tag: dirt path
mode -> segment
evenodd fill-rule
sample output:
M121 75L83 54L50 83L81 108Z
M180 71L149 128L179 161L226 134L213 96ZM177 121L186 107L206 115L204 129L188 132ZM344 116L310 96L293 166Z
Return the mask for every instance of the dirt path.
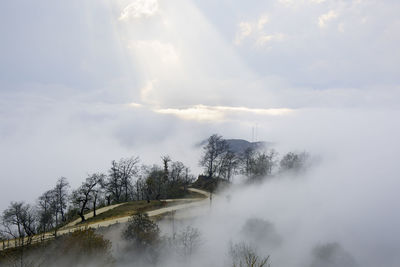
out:
M161 208L146 212L149 217L153 217L163 215L171 212L176 211L197 207L208 203L210 194L205 191L193 188L189 188L190 191L202 194L206 198L182 199L168 199L163 201L171 202L184 201L191 201L188 203L179 204L169 207ZM73 232L77 230L82 230L88 228L92 228L96 229L102 227L107 227L114 224L121 223L126 223L131 216L127 216L120 218L107 220L100 222L95 222L91 224L77 225L81 220L79 219L72 222L68 224L62 228L58 230L57 235L62 235L67 234ZM40 235L33 236L31 243L39 243L44 241L42 240L49 240L54 238L54 232L51 232ZM16 247L20 246L21 240L13 239L15 240L8 240L0 243L0 250ZM125 203L122 203L98 209L96 213L100 214L114 208L115 208ZM93 217L93 212L84 215L86 219Z

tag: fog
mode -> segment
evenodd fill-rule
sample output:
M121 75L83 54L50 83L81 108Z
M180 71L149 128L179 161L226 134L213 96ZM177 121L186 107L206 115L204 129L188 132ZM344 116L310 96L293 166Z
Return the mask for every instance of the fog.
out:
M6 1L0 4L0 181L0 212L12 201L34 202L39 195L53 186L60 176L67 177L73 189L90 173L108 171L111 161L130 156L139 156L143 164L161 163L160 156L167 154L189 166L196 176L203 171L198 164L201 150L195 145L215 132L226 138L255 139L251 132L256 129L256 141L269 141L281 155L289 151L308 151L313 161L307 172L294 176L278 176L256 185L242 185L243 177L235 177L233 188L216 194L211 206L190 212L200 215L176 223L182 229L188 224L199 229L202 242L195 254L185 261L167 250L159 257L164 261L158 266L221 266L229 263L229 244L243 241L257 247L259 255L270 256L272 266L399 266L400 232L400 211L398 206L400 133L399 38L398 1L382 1L286 0L237 2L227 1L140 0L132 1L69 1L61 6L50 0L34 1ZM119 229L112 229L104 235L113 241L113 253L116 258L126 256ZM252 218L261 223L260 233L256 234L245 230ZM170 235L171 225L167 221L159 223L164 235Z
M397 196L399 166L396 162L396 156L399 148L397 144L398 129L382 110L369 112L354 110L331 113L331 111L314 110L305 112L300 118L308 117L309 123L295 116L285 124L279 123L280 129L287 127L283 132L271 130L269 136L281 136L275 148L282 153L286 149L307 150L313 157L312 166L304 173L296 175L280 175L267 179L260 184L242 185L240 176L236 178L235 185L229 189L215 194L211 204L200 208L177 213L174 225L177 232L189 225L198 229L201 233L201 242L197 251L188 259L184 259L164 246L157 266L229 266L230 258L228 251L230 243L245 242L255 247L259 255L270 256L271 266L342 266L398 266L400 259L398 253L400 246L398 226L400 222L399 209L396 204ZM117 266L145 266L148 259L138 265L134 264L139 256L123 250L124 243L121 239L121 229L114 229L104 235L113 241L114 256L118 259L124 258L127 263ZM163 236L170 236L172 229L171 220L159 221ZM235 130L226 128L227 133Z

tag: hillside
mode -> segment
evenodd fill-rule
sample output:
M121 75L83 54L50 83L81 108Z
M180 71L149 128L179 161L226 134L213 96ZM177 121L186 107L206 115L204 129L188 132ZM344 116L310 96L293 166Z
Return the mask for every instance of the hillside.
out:
M274 143L264 141L252 142L242 139L225 139L231 151L237 154L239 154L243 153L246 149L251 148L256 150L270 148L273 144ZM208 140L206 139L197 144L196 147L200 148L207 144Z

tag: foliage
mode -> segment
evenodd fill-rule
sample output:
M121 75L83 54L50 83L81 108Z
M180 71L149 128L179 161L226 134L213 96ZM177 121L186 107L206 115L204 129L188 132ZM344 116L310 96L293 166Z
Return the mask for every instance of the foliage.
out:
M284 155L280 161L280 167L281 171L288 171L297 172L305 168L308 160L309 159L309 155L307 153L303 152L304 153L298 153L290 152L285 155Z
M99 266L106 267L113 266L114 259L111 254L111 242L105 239L100 235L95 233L94 229L88 229L86 230L79 230L67 235L59 237L57 239L43 243L24 247L19 247L4 251L0 255L0 261L4 262L2 266L44 267L63 266Z
M156 245L160 238L160 231L158 225L149 219L148 215L143 213L138 213L140 214L133 215L128 222L124 231L123 232L123 238L128 241L137 248L144 248Z

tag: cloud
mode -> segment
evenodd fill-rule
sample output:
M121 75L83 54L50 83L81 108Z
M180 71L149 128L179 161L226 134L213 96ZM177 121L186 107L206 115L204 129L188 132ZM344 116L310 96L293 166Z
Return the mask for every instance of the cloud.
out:
M270 17L264 14L260 16L257 20L253 21L241 21L238 25L238 27L234 44L238 46L247 38L251 39L257 47L261 47L269 44L274 41L280 41L284 40L285 34L281 33L268 34L264 29L266 25L270 22Z
M269 22L269 17L267 15L263 15L258 19L257 26L258 30L263 30L265 25Z
M120 15L119 20L124 21L128 20L132 18L137 19L141 18L150 17L154 15L158 11L159 7L158 0L136 0L124 8Z
M319 15L318 21L318 25L321 29L322 28L326 27L328 22L337 18L339 14L335 11L334 10L330 10L329 12L324 14L320 16Z
M238 31L236 35L235 43L236 45L240 45L241 42L252 33L253 29L253 25L251 23L247 22L240 22L238 26Z
M165 114L170 114L186 120L205 121L222 121L228 118L233 115L238 115L249 114L267 116L278 116L287 115L295 111L290 109L285 108L267 109L253 108L243 107L221 106L216 106L196 105L188 108L177 109L173 108L161 109L155 109L154 111L158 113Z
M279 34L265 35L263 35L258 38L256 42L256 45L261 47L267 45L271 42L276 41L281 41L285 39L285 35L281 33L277 33Z

